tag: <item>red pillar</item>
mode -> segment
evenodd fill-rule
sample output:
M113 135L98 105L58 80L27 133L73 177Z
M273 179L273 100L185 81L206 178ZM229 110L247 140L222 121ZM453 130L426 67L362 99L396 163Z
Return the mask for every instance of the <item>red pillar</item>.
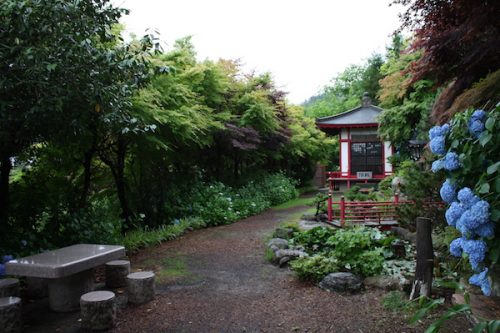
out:
M345 200L344 196L342 196L340 202L340 219L341 227L343 227L345 223Z

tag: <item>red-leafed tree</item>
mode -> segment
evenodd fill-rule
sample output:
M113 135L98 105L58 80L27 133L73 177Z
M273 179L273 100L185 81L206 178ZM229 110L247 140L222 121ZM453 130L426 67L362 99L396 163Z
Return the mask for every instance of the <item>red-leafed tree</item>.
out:
M438 122L445 122L457 108L450 108L458 97L466 90L472 87L474 83L500 69L500 1L494 0L395 0L394 3L407 6L406 12L401 15L402 23L402 28L409 28L415 32L415 39L412 48L425 50L423 56L412 65L413 82L426 78L433 79L437 85L446 87L438 98L433 109L433 118ZM477 103L497 98L498 90L490 89L479 99L475 99ZM493 82L493 86L498 86L498 82Z

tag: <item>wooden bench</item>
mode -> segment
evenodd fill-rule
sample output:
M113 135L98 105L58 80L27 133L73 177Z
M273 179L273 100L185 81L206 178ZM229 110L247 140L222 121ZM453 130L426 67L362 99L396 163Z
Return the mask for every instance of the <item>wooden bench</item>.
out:
M66 312L78 310L81 295L93 290L93 268L104 264L109 261L121 258L125 256L125 250L123 246L88 244L78 244L60 249L18 259L10 261L6 264L6 274L11 275L44 278L48 279L49 299L49 304L51 309L57 312Z

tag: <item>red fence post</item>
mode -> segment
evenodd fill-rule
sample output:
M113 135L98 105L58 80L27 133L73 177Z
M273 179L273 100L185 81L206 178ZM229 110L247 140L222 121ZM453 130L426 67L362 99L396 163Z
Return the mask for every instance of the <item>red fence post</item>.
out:
M343 195L340 200L340 221L341 227L343 227L345 222L345 199Z
M394 196L394 202L395 204L399 204L399 192L396 192Z
M328 208L327 206L328 214L328 221L332 221L333 217L332 197L333 193L333 188L334 184L333 183L334 181L332 176L330 172L328 174L329 178L328 179L329 183L328 202Z

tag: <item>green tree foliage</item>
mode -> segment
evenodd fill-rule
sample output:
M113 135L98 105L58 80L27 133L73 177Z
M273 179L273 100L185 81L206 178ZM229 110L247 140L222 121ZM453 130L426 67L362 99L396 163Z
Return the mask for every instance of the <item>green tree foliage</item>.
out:
M126 44L119 37L118 18L127 11L114 8L106 0L62 1L25 1L0 2L1 27L0 62L0 105L1 229L1 236L10 235L1 248L19 249L21 239L30 244L24 251L50 248L80 241L116 242L124 231L146 226L157 227L194 214L201 215L200 206L208 213L225 210L215 206L223 202L212 196L208 183L234 189L234 206L241 214L232 216L231 220L252 214L294 195L292 176L302 180L310 180L315 162L323 157L327 141L310 119L305 119L300 108L287 106L285 93L277 89L269 73L259 75L242 73L238 61L197 61L195 49L189 37L178 40L170 51L161 51L153 35ZM256 207L236 197L255 197ZM212 216L205 224L223 223ZM280 171L285 174L265 176ZM267 192L259 199L259 191Z
M325 87L319 95L311 98L304 104L305 108L305 114L310 117L321 117L335 114L346 111L360 105L362 96L366 91L373 100L373 104L378 104L377 93L380 88L379 81L382 77L380 69L384 61L381 55L374 53L363 65L351 65L332 80L332 84Z
M392 44L388 49L388 55L387 60L381 68L381 72L383 77L380 81L381 88L378 93L380 101L380 105L384 110L380 117L379 135L384 139L392 142L402 154L407 154L406 147L408 140L415 138L425 139L426 133L430 126L429 115L436 96L436 91L433 81L427 80L412 81L412 76L410 72L411 64L422 56L422 51L412 51L407 49L408 41L402 41L402 36L396 35L393 40Z
M139 49L131 50L128 46L112 47L117 44L113 26L125 11L111 6L107 0L65 1L3 1L0 5L0 18L2 22L0 52L1 73L0 96L0 162L1 166L0 199L0 228L5 228L9 217L10 175L14 159L22 165L22 155L28 151L36 156L38 148L45 147L50 140L54 148L43 152L56 152L70 159L81 159L89 171L94 152L85 151L90 145L94 151L97 143L95 132L100 125L112 129L111 125L126 122L128 117L126 113L127 97L146 75L144 62L140 54L147 49L150 43L141 44ZM88 171L81 197L85 202L88 182ZM69 178L74 180L78 177L73 172ZM31 157L27 164L34 163Z

